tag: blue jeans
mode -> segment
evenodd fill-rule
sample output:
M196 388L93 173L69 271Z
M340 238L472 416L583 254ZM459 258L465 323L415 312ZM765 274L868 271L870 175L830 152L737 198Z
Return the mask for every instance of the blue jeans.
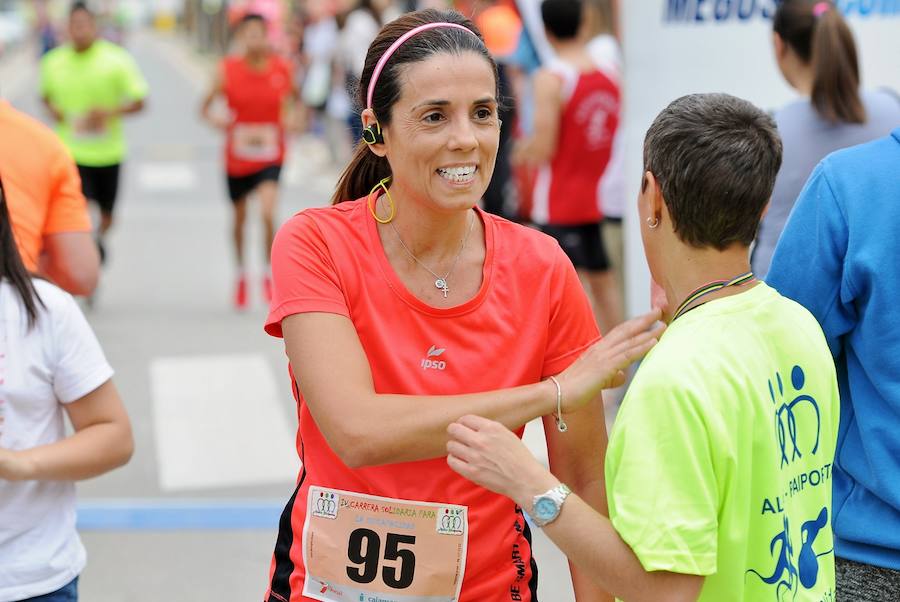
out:
M72 582L53 592L24 600L21 602L77 602L78 598L77 588L78 576Z

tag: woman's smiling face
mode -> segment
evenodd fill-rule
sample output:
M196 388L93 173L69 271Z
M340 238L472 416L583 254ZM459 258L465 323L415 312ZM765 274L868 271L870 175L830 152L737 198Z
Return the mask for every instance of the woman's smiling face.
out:
M398 78L401 85L401 96L391 109L391 123L384 128L384 151L390 164L393 175L392 186L411 200L429 205L434 209L449 211L471 208L480 200L490 181L495 163L500 133L496 95L497 85L493 68L488 60L473 51L460 54L438 53L425 60L404 67Z

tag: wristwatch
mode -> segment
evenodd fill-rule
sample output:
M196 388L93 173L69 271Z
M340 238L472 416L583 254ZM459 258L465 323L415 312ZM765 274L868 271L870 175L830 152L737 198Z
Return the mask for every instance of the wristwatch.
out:
M531 516L536 526L543 527L553 522L560 514L563 503L571 492L570 488L563 483L542 494L534 497Z

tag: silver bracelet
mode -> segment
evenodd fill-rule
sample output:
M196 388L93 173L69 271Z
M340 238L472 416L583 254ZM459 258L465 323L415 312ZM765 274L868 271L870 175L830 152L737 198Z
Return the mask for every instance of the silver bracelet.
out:
M561 405L562 399L562 388L555 376L550 376L549 379L553 382L556 387L557 395L557 412L553 414L555 419L557 428L559 432L565 432L569 429L562 417Z

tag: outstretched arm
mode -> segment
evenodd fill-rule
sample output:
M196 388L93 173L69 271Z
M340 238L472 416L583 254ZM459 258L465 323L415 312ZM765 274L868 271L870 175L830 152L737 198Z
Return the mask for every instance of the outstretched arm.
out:
M544 382L513 388L468 395L420 396L376 393L369 363L353 325L347 317L328 313L303 313L289 316L281 322L286 348L297 383L319 428L334 451L349 467L356 467L436 458L446 454L447 426L465 414L479 414L499 421L510 429L516 429L537 417L556 411L556 388L552 383ZM660 336L660 330L648 331L660 315L653 313L630 321L613 330L603 340L591 347L559 377L565 390L563 412L574 412L599 395L600 389L620 384L623 369L647 353Z
M645 570L631 548L617 533L609 520L574 493L566 501L558 518L543 529L575 565L605 589L626 602L694 602L698 597L704 581L702 576ZM509 497L526 510L531 510L533 498L559 485L560 481L536 461L521 441L502 424L477 416L466 416L449 427L448 464L461 475L493 491Z

